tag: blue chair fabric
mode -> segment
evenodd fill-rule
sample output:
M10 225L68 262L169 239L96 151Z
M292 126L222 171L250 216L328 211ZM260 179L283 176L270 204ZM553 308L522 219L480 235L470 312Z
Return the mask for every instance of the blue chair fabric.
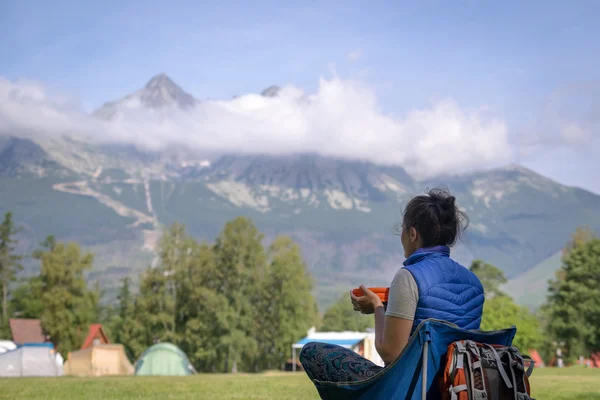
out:
M393 362L376 375L363 381L357 382L326 382L315 380L314 383L322 400L332 400L344 399L353 400L372 400L376 399L395 400L420 400L439 399L441 395L439 391L439 380L443 373L447 349L452 342L460 340L471 340L483 343L511 346L516 333L516 326L496 331L467 330L459 328L455 325L448 322L432 319L426 319L418 326L401 355Z

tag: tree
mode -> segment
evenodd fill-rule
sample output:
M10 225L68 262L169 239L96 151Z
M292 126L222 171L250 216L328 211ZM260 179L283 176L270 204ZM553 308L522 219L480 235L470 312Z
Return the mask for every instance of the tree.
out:
M175 222L170 228L164 231L160 239L158 247L159 263L154 267L148 267L141 280L139 293L135 300L135 319L137 324L144 328L140 340L140 345L150 345L159 341L168 341L177 343L179 338L178 331L182 330L182 326L178 326L178 319L181 314L179 307L181 295L178 290L180 285L177 278L186 267L192 258L192 254L195 243L187 234L183 225ZM133 352L137 350L132 346Z
M0 322L6 322L8 318L9 294L9 284L16 278L16 272L22 268L20 262L23 256L15 254L16 246L18 242L15 236L22 229L15 226L11 212L7 212L0 226L0 278L2 285L2 314Z
M176 287L176 328L180 338L179 344L199 371L216 372L217 368L223 361L221 351L226 344L226 337L235 321L231 308L225 295L216 291L219 287L214 254L210 246L204 243L200 244L188 238L186 244L188 257L180 263L174 276Z
M260 289L260 279L266 274L266 256L262 244L263 236L249 218L239 217L227 223L217 239L213 248L216 264L215 275L216 293L222 295L227 299L232 315L231 323L228 330L222 338L222 355L224 359L223 370L228 373L231 366L241 364L242 369L246 370L254 367L258 345L257 340L253 335L253 329L256 325L259 314L252 300L256 291ZM239 342L240 337L246 338L243 343Z
M220 372L224 369L225 355L224 349L240 344L235 341L234 328L236 324L235 315L224 296L209 288L198 287L198 290L194 290L189 298L191 302L182 310L185 314L192 309L181 332L180 347L184 350L198 371L209 372Z
M597 238L596 237L595 233L587 227L578 227L574 233L572 234L571 239L565 246L563 250L563 255L566 256L576 248Z
M309 328L315 324L317 315L316 303L311 293L312 289L312 281L300 252L300 248L288 237L282 236L275 239L269 248L269 258L268 269L261 290L257 291L255 301L256 309L262 316L255 320L255 328L258 335L259 350L262 355L261 369L282 368L290 352L290 345L304 336Z
M513 325L517 327L517 333L513 342L513 345L519 348L525 354L531 349L535 349L541 342L540 338L541 334L539 320L525 307L519 306L508 296L496 296L485 301L481 326L481 330L496 330L509 328Z
M372 315L365 315L354 311L350 298L349 292L346 292L332 305L328 308L323 316L321 331L343 331L347 330L352 331L364 331L368 328L374 327L374 320Z
M540 329L539 322L536 316L531 313L529 309L520 306L514 303L513 299L501 290L500 287L507 282L506 278L503 271L495 266L480 260L474 260L471 265L470 270L476 274L482 283L486 297L484 305L481 327L482 330L492 330L505 329L513 325L517 327L517 332L513 344L524 352L534 348L539 344Z
M507 282L504 272L495 266L480 260L474 260L471 265L470 270L477 275L483 285L486 298L491 298L497 296L507 296L499 287Z
M575 232L571 236L571 240L567 243L563 249L562 254L563 260L576 248L596 238L596 234L587 227L578 227ZM555 292L559 289L560 284L565 278L565 269L561 267L554 274L554 278L548 282L549 288L549 292Z
M156 268L148 268L145 273L141 281L139 294L136 299L136 319L144 328L143 334L141 338L141 342L147 345L161 341L176 341L175 326L175 300L171 294L169 286L169 278L162 269Z
M221 281L215 267L215 257L211 245L199 244L187 234L183 225L176 223L162 233L158 249L159 261L154 268L148 268L141 279L139 292L130 303L129 282L124 282L120 292L116 329L121 329L123 342L132 354L139 354L148 346L158 341L170 341L176 343L188 356L198 371L216 372L216 368L223 360L221 353L232 323L235 319L230 310L228 299L222 294L217 293Z
M117 308L119 316L125 318L130 308L130 306L133 302L133 295L130 289L131 281L131 277L127 277L122 280L122 285L117 296L118 304L118 308Z
M592 239L579 244L571 248L563 258L563 265L561 269L563 273L563 279L557 281L550 288L548 303L550 318L548 326L550 332L556 340L565 341L568 357L574 359L581 355L585 355L600 351L600 300L600 287L598 283L600 279L600 239Z
M23 318L28 318L39 319L42 313L44 305L42 299L43 282L40 276L35 276L25 280L22 284L12 291L10 305L13 315Z
M96 291L88 289L84 276L84 272L92 268L93 258L91 253L83 254L78 244L58 242L50 235L43 244L43 248L34 253L34 258L39 259L41 263L40 279L41 283L41 297L43 308L40 317L43 328L50 336L58 351L64 354L81 346L85 334L89 325L96 317L99 295Z
M106 321L108 328L108 333L114 342L123 344L127 355L132 359L136 359L147 346L149 344L139 340L144 337L144 327L141 325L136 317L136 308L134 296L130 289L131 283L131 278L127 277L122 280L122 284L117 295L117 303L116 307L107 313L111 314L107 316Z
M539 322L541 333L540 342L537 348L543 360L547 360L549 361L556 356L556 352L557 346L550 327L552 308L550 302L542 304L536 312L536 316Z

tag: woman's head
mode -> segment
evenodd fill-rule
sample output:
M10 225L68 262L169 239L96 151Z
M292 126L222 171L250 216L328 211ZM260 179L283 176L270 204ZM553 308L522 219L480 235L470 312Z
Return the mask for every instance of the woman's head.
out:
M448 190L436 188L426 191L426 195L416 196L409 201L404 209L402 226L400 230L402 244L405 251L405 257L409 257L416 249L436 246L452 246L460 236L462 231L468 226L468 218L465 213L459 210L455 203L455 197L450 194Z

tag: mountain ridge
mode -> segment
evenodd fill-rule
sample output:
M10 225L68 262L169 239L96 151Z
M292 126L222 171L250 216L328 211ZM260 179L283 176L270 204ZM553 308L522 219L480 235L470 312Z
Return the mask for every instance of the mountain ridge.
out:
M382 167L369 162L332 159L312 154L288 156L225 155L210 162L191 164L169 164L157 156L147 156L146 163L127 158L136 155L125 150L113 153L114 160L105 165L86 166L85 171L69 170L71 175L10 173L0 172L3 200L0 211L14 211L18 221L25 223L37 239L27 241L33 244L46 234L79 240L86 246L105 249L113 243L126 240L139 251L140 259L150 257L161 229L176 221L183 222L195 237L212 241L225 222L239 215L245 215L253 219L269 240L280 234L289 234L300 244L310 269L317 282L317 294L323 305L335 299L329 289L361 284L367 275L376 277L372 284L387 284L403 260L400 243L392 233L394 224L400 221L402 207L412 195L423 193L426 187L438 186L436 181L424 182L415 181L400 168ZM477 257L502 267L511 279L526 271L563 246L578 225L589 224L594 230L600 228L600 196L582 190L561 185L525 168L512 166L443 180L445 184L457 198L459 206L467 212L471 222L464 241L453 250L453 257L466 265ZM129 262L115 253L111 262L98 268L134 274L141 272L142 266L127 270ZM22 166L31 160L0 157L0 166L10 161ZM32 188L41 193L29 202L27 195ZM72 223L71 210L78 210L80 220ZM33 215L44 215L41 222ZM537 232L546 232L543 238Z

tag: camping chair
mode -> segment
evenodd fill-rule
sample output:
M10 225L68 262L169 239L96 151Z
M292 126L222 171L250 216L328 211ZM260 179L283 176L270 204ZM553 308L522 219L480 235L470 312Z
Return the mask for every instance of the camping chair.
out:
M415 400L438 399L442 396L439 391L438 380L443 370L447 348L452 342L460 340L471 340L484 343L510 346L516 333L516 327L495 331L480 331L459 329L456 325L440 320L429 319L422 322L417 328L400 356L392 363L377 374L363 381L357 382L326 382L315 380L314 383L322 399L332 400L337 399L362 400L382 399L391 400Z

